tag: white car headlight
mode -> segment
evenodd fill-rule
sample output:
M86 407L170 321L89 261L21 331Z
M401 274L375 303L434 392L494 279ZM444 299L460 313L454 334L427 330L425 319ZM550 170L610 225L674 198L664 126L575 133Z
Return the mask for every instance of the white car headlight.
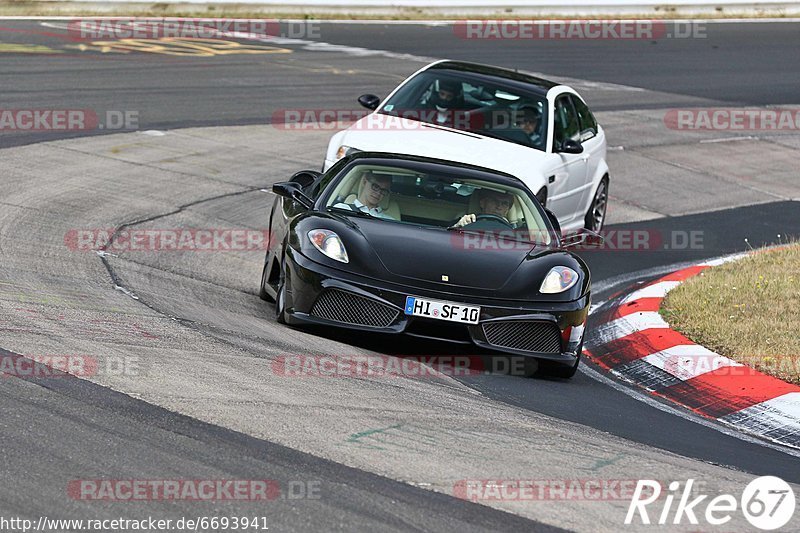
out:
M556 266L551 269L545 277L540 288L540 293L547 294L555 294L563 292L569 289L575 285L579 278L578 273L570 268L562 266Z
M344 246L340 238L335 232L325 229L316 229L308 232L308 237L312 244L322 253L328 257L337 261L345 263L350 262Z
M361 150L345 145L341 145L338 149L336 155L336 161L344 157L353 153L359 152Z

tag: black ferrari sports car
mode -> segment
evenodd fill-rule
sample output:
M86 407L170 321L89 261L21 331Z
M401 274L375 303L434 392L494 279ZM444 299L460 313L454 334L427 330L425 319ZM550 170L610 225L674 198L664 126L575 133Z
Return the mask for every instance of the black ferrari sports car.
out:
M404 334L470 344L502 353L527 356L560 377L571 377L578 367L590 303L590 273L585 263L566 248L586 242L586 233L565 241L554 215L545 210L518 178L492 170L448 161L388 153L360 152L343 158L326 172L304 171L272 187L277 196L270 215L271 245L265 260L260 289L261 298L276 302L277 321L294 325L314 324L393 334Z

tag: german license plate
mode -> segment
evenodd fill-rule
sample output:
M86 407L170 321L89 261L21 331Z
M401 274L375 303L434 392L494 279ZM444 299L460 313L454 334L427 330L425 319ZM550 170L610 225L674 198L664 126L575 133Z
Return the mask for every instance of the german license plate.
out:
M480 313L480 306L470 306L449 302L439 301L407 296L405 306L405 314L409 315L456 322L474 324L478 324Z

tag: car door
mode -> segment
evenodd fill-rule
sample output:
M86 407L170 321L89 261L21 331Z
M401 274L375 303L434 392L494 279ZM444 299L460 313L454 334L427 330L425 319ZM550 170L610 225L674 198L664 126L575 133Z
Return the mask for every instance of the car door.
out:
M564 141L570 139L580 142L580 122L569 93L563 93L555 98L553 113L553 152L558 158L556 167L553 174L548 177L548 207L555 213L562 224L571 222L579 215L583 217L579 210L587 178L587 159L585 153L577 154L564 153L560 150Z
M598 127L596 120L586 104L579 96L572 94L571 99L579 119L580 129L580 141L584 149L583 155L586 160L587 168L585 183L579 204L581 210L586 211L592 199L594 185L593 181L597 174L604 152L604 141Z

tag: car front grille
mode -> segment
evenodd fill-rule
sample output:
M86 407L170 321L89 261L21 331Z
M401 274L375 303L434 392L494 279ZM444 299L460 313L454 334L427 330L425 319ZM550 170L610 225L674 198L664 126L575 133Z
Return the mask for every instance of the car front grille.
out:
M545 321L530 321L522 320L510 321L483 322L482 328L488 343L494 346L532 352L547 353L561 353L561 340L560 331L556 323Z
M353 293L337 289L330 289L323 292L314 303L310 314L316 317L349 324L373 327L388 327L397 318L399 311L394 308L365 297L360 296Z

